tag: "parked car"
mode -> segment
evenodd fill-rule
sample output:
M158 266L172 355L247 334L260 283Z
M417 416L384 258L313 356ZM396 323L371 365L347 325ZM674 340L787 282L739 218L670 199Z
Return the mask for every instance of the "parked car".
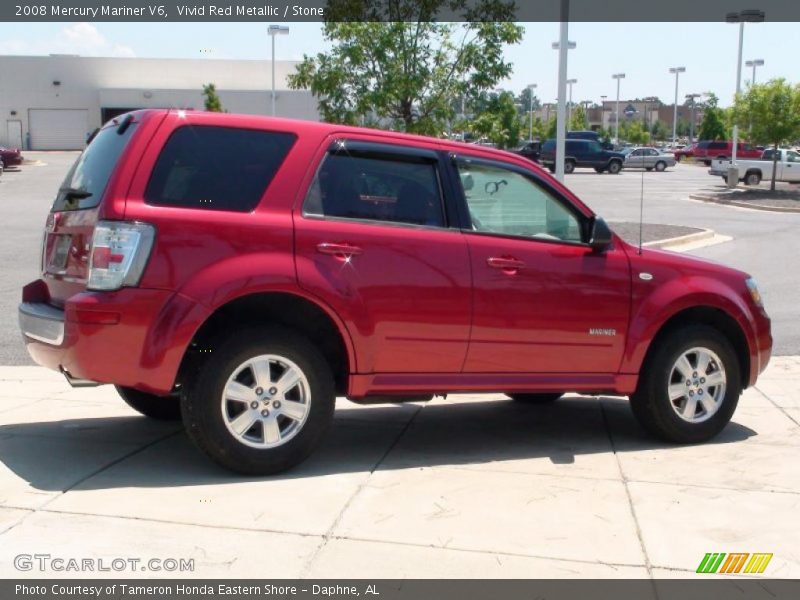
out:
M72 385L114 384L124 400L139 413L158 419L183 418L188 435L203 452L228 469L250 474L275 473L303 461L319 444L332 419L337 395L362 403L426 399L451 392L503 392L517 402L550 403L566 392L628 394L635 415L648 431L671 442L696 443L712 438L730 421L742 389L753 385L771 355L770 323L753 280L743 272L687 256L651 249L637 250L612 233L602 218L536 164L507 152L428 138L331 124L219 113L152 109L123 114L107 123L78 159L59 188L45 224L41 276L24 287L18 318L28 351L37 363L61 372Z
M624 163L625 154L604 149L597 141L574 139L567 139L565 143L565 158L564 169L565 173L572 173L576 167L588 167L593 168L599 173L606 171L613 174L619 173ZM556 140L552 139L546 141L542 147L539 161L552 172L555 172L555 158Z
M19 149L17 148L11 148L0 146L0 158L6 168L14 166L18 166L22 164L23 158Z
M660 172L665 170L668 167L674 167L676 163L674 156L650 147L633 148L633 149L625 154L623 166L626 168L634 168L645 169L649 171L655 170Z
M674 158L679 162L682 160L694 157L694 151L697 145L696 143L693 143L678 149L673 152Z
M711 165L712 160L725 160L732 157L732 149L733 143L730 141L700 141L695 146L693 152L694 158L701 160L707 166ZM757 159L761 157L761 152L749 144L743 143L739 143L737 149L737 159Z
M524 142L519 148L512 151L534 162L538 162L541 151L541 142L538 140Z
M800 182L800 153L793 150L783 149L777 150L777 162L775 162L776 152L773 148L763 151L761 159L757 160L741 160L737 159L736 165L738 169L739 180L750 186L759 185L762 180L772 180L773 164L776 168L776 181L793 183ZM713 161L709 174L722 177L727 183L727 173L732 163L726 159L722 161Z

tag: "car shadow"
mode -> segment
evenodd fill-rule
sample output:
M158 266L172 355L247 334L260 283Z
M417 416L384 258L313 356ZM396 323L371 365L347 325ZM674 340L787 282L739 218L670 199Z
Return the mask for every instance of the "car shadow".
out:
M216 466L193 446L180 427L160 424L155 432L152 421L144 417L128 416L0 425L0 462L35 489L64 492L79 483L80 490L132 487L137 488L195 486L239 481L282 480L371 471L444 466L486 464L494 462L540 459L554 465L574 465L578 457L593 454L664 449L678 447L647 436L634 420L625 398L569 397L549 405L529 405L499 399L431 403L418 409L415 405L353 406L337 412L337 416L324 442L308 460L287 473L268 477L243 477ZM59 454L59 463L81 463L87 452L80 431L103 431L103 439L129 443L130 439L146 440L126 451L108 452L108 460L68 484L54 485L54 463L51 451L28 452L46 438ZM734 421L718 436L705 444L710 446L740 442L758 433ZM113 447L107 443L92 441L93 448ZM25 444L6 444L9 439L25 439ZM72 430L75 434L66 438L64 432Z

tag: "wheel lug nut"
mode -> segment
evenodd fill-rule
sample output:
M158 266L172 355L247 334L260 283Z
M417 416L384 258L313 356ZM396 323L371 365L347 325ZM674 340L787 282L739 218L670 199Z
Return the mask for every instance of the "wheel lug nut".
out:
M255 390L255 394L258 395L264 394L263 393L263 388L259 387L258 386Z
M278 391L276 387L271 387L269 390L269 394L272 395L278 394L277 393Z
M265 409L266 410L262 410L261 413L262 417L266 417L269 416L269 411Z
M701 395L703 394L703 390L701 388L699 391L698 389L698 394Z
M255 402L252 402L250 406L251 406L252 409L257 409L258 407L258 403L254 401Z
M686 383L687 387L691 386L692 384L693 383L689 380L687 380Z
M690 390L689 393L690 396L693 396L694 395L694 391Z
M698 375L698 373L697 372L693 372L693 376L695 379Z
M282 406L281 405L280 401L274 401L273 404L273 408L278 409Z
M705 380L706 382L705 378L701 378L700 381L701 384L705 384Z

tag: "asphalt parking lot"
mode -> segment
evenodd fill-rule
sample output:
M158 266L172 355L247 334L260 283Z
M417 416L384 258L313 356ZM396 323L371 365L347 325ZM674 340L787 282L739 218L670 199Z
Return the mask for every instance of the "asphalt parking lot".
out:
M800 498L800 357L776 357L756 387L745 392L731 424L710 444L677 447L654 442L640 431L624 398L571 396L549 406L521 406L497 395L454 395L426 403L362 407L340 398L334 426L322 448L301 467L279 477L246 479L219 470L192 447L179 425L153 422L129 410L110 386L72 390L57 374L29 365L17 333L16 312L20 286L36 276L41 228L55 189L75 154L28 154L48 164L2 175L0 201L6 203L0 295L0 449L0 577L85 576L81 573L19 572L14 567L15 555L42 553L68 558L194 558L195 570L169 576L291 578L296 577L435 578L690 577L707 552L773 552L765 577L799 578ZM799 216L743 210L689 201L688 194L718 183L701 168L682 165L669 172L645 174L645 221L713 228L733 240L691 251L751 271L760 281L773 322L777 354L800 355L800 331L793 302L799 283L790 261L796 261ZM567 184L609 221L629 221L638 215L641 173L632 171L616 176L580 172L567 177Z

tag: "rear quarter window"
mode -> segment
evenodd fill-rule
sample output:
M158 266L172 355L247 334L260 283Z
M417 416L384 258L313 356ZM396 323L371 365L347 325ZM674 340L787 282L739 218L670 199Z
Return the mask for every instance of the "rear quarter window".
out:
M122 153L138 126L136 122L130 121L122 130L117 124L109 125L98 132L70 169L61 185L51 210L54 211L81 210L96 207L101 201L104 191Z
M171 135L161 152L152 173L145 192L145 202L150 205L215 210L246 212L254 209L286 157L296 138L295 134L203 125L188 125L176 129Z

